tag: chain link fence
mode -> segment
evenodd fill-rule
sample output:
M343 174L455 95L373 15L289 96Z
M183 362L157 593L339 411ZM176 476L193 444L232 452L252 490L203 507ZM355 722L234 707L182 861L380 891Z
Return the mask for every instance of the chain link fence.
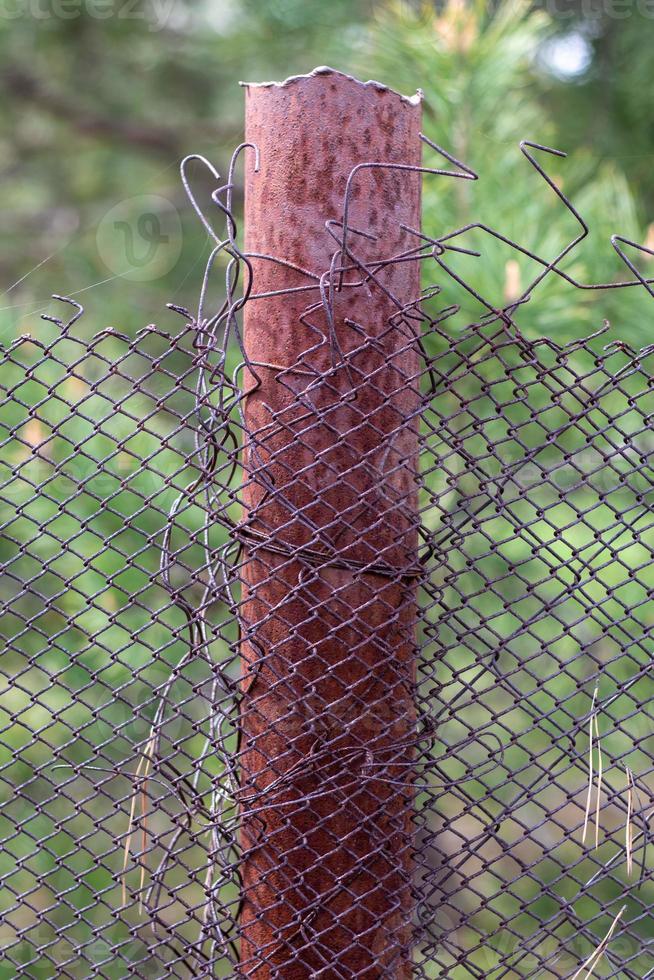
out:
M51 318L36 336L22 336L1 352L2 657L0 866L2 977L106 977L453 978L654 977L654 901L649 844L652 803L653 380L652 355L597 336L564 346L523 336L513 317L524 297L457 331L433 288L372 324L342 317L339 295L385 290L393 266L436 260L444 276L454 238L413 242L391 258L372 258L344 213L331 268L304 288L306 338L284 365L267 362L244 342L238 317L276 291L257 291L257 270L272 259L238 247L232 207L233 167L213 197L228 222L208 264L198 316L181 309L180 329L149 326L134 335L88 329L75 302L70 320ZM205 313L208 277L224 258L227 298L217 312Z

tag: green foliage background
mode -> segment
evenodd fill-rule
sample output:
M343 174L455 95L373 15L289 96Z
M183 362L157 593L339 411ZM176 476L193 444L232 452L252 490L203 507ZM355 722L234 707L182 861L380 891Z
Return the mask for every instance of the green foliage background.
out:
M304 72L324 63L425 96L425 133L481 172L476 185L426 179L424 228L435 235L474 219L487 222L542 255L553 256L576 232L575 223L517 149L523 138L571 151L568 160L542 160L590 224L592 233L565 268L582 282L611 281L624 272L608 241L613 232L650 242L654 133L648 121L653 21L635 8L624 19L572 2L553 16L546 4L332 0L222 0L60 5L19 0L0 9L0 166L2 185L0 342L7 347L23 333L34 338L1 362L0 476L6 489L2 513L3 674L0 838L12 837L0 857L5 925L0 939L12 950L0 963L0 976L57 976L87 977L88 966L70 961L72 943L93 944L93 928L112 921L121 886L96 857L107 850L113 872L118 871L127 810L123 802L111 824L94 830L91 809L43 807L55 778L42 748L79 765L105 752L120 769L140 737L131 712L161 680L161 662L176 664L184 650L177 612L150 617L166 603L162 591L148 584L158 557L153 542L184 479L179 460L192 443L190 428L173 447L160 443L171 431L171 418L159 408L167 380L134 355L117 377L105 378L106 365L125 350L112 336L71 375L65 367L81 353L67 340L35 368L56 331L38 317L55 310L50 293L74 295L89 308L77 330L89 338L110 325L130 337L153 321L162 332L179 330L167 301L194 307L209 243L182 195L177 166L184 153L202 152L223 169L242 132L242 92L236 83ZM639 289L610 294L579 293L551 276L518 317L524 334L565 342L590 334L608 317L613 335L639 347L652 341L651 300ZM592 597L604 616L618 615L620 601L637 610L630 625L645 644L626 658L612 641L601 653L617 684L644 666L652 617L642 604L652 592L651 535L636 546L628 532L609 554L595 555ZM135 279L116 238L109 260L101 242L107 216L117 204L145 195L163 197L180 215L182 239L159 243L162 273ZM635 503L628 487L607 503L587 488L534 528L543 551L526 575L535 582L551 561L586 549ZM522 937L533 925L520 900L544 916L554 894L572 899L576 880L534 853L534 878L523 894L497 896L497 881L484 878L485 929L496 938L477 948L475 963L491 977L503 945L498 923L515 912ZM464 242L484 258L459 257L454 263L485 297L499 304L537 271L483 234L470 234ZM540 686L531 692L530 708L544 713L564 697L577 718L589 709L584 663L578 677L556 671L575 652L568 637L553 645L550 619L539 624L549 653L537 668ZM482 563L485 541L470 539L469 546L482 577L466 586L475 597L484 579L505 575L505 598L515 601L521 585L510 571L520 559L510 526L499 517L493 532L501 546ZM639 714L631 731L614 730L608 750L640 772L650 769L650 719ZM561 79L547 64L548 45L572 34L581 38L590 60L581 74ZM488 620L501 638L516 627L495 593L473 598L463 614L471 632ZM107 944L132 942L140 968L158 976L143 925L133 913L104 934ZM617 397L600 409L623 417L617 439L638 435L647 461L652 450L641 430L647 407ZM619 892L614 880L575 910L601 936L609 923L598 907ZM613 705L613 725L647 697L646 679ZM96 949L101 977L122 978L134 964ZM179 372L189 362L154 335L148 350ZM466 300L448 327L455 341L481 311ZM463 644L451 650L446 668L466 679L470 653ZM526 766L537 744L512 748L506 767ZM509 657L535 659L540 638L531 634ZM524 506L524 519L551 502L542 488ZM23 582L48 599L13 599ZM506 721L520 731L533 716L516 712ZM39 877L43 885L25 902L14 899ZM130 783L114 779L115 798L129 799ZM443 304L462 301L461 292L445 284ZM567 610L571 621L588 600L579 595ZM443 797L444 817L456 817L456 800ZM589 523L574 521L575 507L593 510ZM550 719L554 732L571 721L562 711ZM144 394L133 393L129 374L144 380ZM185 734L181 750L192 756L198 746ZM466 968L451 966L448 977L467 980ZM586 644L603 631L589 619ZM200 517L191 509L184 516L192 533ZM94 460L107 459L105 476L98 475ZM58 576L75 581L62 596ZM502 436L492 420L483 435ZM501 768L497 768L497 800L502 800ZM81 404L70 419L65 400ZM646 936L652 917L634 927ZM131 869L130 886L138 887L139 870ZM46 480L47 496L32 489ZM579 862L573 848L562 859ZM50 955L35 949L52 942ZM524 614L535 610L531 593Z

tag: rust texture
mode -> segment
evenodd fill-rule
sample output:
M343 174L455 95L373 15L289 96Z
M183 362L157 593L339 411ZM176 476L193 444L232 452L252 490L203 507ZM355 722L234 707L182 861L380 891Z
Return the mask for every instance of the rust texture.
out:
M420 173L420 104L374 83L365 84L327 69L283 83L246 87L246 139L259 149L259 168L252 154L246 161L245 248L252 264L254 291L243 318L249 384L245 412L243 556L241 748L241 973L255 978L411 977L411 766L413 758L417 531L416 469L419 358L414 335L397 311L420 296L420 262L383 261L414 249L416 238L401 227L420 228Z

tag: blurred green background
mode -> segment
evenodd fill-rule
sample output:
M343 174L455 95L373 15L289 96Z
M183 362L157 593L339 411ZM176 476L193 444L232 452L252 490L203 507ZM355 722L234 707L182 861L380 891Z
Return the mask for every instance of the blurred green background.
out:
M152 693L183 654L182 618L153 579L165 515L188 474L182 460L192 451L192 421L164 445L176 428L167 398L182 412L192 410L191 392L171 394L171 379L191 363L188 336L172 351L164 338L182 325L165 303L195 307L209 242L183 195L177 165L187 152L204 153L224 173L232 148L242 140L242 80L280 79L324 64L425 96L424 132L481 173L476 185L426 179L424 226L434 236L472 220L485 221L543 255L552 256L577 233L575 223L520 153L517 142L526 138L568 151L569 159L542 161L591 225L591 234L564 267L581 282L613 281L626 272L609 244L614 231L654 247L654 128L652 117L654 10L644 3L409 2L342 0L216 0L200 4L181 0L4 0L0 6L0 157L2 178L0 363L3 600L2 797L0 872L3 909L1 976L123 978L139 970L163 977L154 941L135 905L120 917L120 871L132 791L128 778L105 776L116 813L98 809L92 771L70 782L68 802L49 803L53 784L71 779L53 760L134 768L133 746L144 740L156 706ZM559 594L552 567L578 553L580 568L593 577L558 615L583 623L577 638L563 635L551 616L507 649L530 702L524 710L487 698L513 732L548 714L548 722L511 749L491 779L468 783L469 794L494 806L510 799L509 773L554 763L553 742L589 709L598 661L607 665L602 697L644 670L651 656L652 538L634 521L614 539L620 516L651 502L648 380L637 374L624 394L603 398L587 428L619 414L621 424L598 445L590 470L614 469L611 453L630 439L642 452L638 486L625 456L626 480L603 496L599 477L553 510L548 488L537 487L518 507L539 545L531 567L516 575L522 545L499 517L492 532L503 545L485 562L485 541L473 535L452 559L468 597L458 625L440 623L450 649L440 682L452 698L470 684L477 647L460 629L512 637L516 615L535 616ZM593 947L577 924L586 921L597 940L606 932L628 886L622 862L545 937L551 973L522 953L514 967L505 966L541 917L554 916L598 867L619 852L624 817L610 803L623 789L625 763L638 773L646 802L651 756L648 677L644 674L601 720L608 730L605 851L588 860L579 846L584 784L583 764L533 804L527 823L560 808L549 837L544 830L519 853L533 868L508 895L501 886L510 869L499 864L448 910L451 944L430 976L565 976ZM636 347L652 343L651 300L642 289L589 295L551 278L517 317L524 334L564 343L589 335L608 318L611 334ZM454 264L494 304L512 299L536 272L534 266L480 234L464 241L484 258L459 257ZM158 330L111 375L106 372L126 347L110 335L90 354L66 339L43 355L58 333L39 314L63 312L49 299L52 292L73 296L88 308L76 331L88 339L109 326L131 338L152 322ZM644 977L653 964L645 942L652 932L651 888L643 887L628 908L633 927L617 943L626 976ZM188 895L178 890L162 917L193 934L191 906L199 901L207 838L201 836L183 854L195 877ZM454 828L439 846L441 855L479 830L458 796L443 794L442 813ZM455 343L480 308L446 283L443 303L464 302L446 328ZM455 396L488 407L480 376L495 380L503 367L491 358ZM557 469L591 444L569 434L567 443L533 458ZM202 740L179 726L166 736L183 763L197 756ZM209 682L203 667L181 679L175 698L193 715L193 693ZM174 824L163 813L149 826L152 868ZM470 453L507 434L491 416L487 427L467 438ZM193 539L202 515L190 506L184 513L190 543L179 564L197 565ZM478 898L486 941L457 922ZM533 399L553 411L549 430L561 423L562 404L542 389ZM474 495L479 475L457 473L456 493ZM508 613L495 593L480 596L485 579L500 578ZM631 641L606 626L626 610ZM474 949L468 965L455 965L455 945ZM490 711L478 724L505 738ZM592 370L592 358L579 354L573 370ZM517 848L522 834L517 824L503 833ZM532 676L519 668L545 649ZM463 714L454 724L454 742L468 731ZM140 869L130 864L129 889L139 889ZM599 966L597 976L622 976L613 964ZM505 461L520 459L520 446L505 445ZM433 408L440 419L453 411L447 399ZM563 798L578 791L582 802L565 809ZM534 428L527 436L533 448L545 437ZM451 760L450 777L461 778L460 761ZM489 678L474 682L483 702ZM206 792L213 774L209 763L200 788ZM609 551L596 550L602 536L612 537ZM225 656L226 645L217 638L213 656ZM563 372L556 391L574 384ZM545 572L552 580L533 592ZM555 961L557 943L568 958ZM16 598L26 582L32 594Z
M47 309L51 292L74 294L92 304L97 318L130 331L161 316L165 301L190 302L197 292L206 240L184 201L176 168L182 154L200 152L224 168L231 149L242 137L243 94L238 80L279 79L324 64L383 81L408 93L425 90L425 132L482 171L484 180L474 187L453 188L433 182L425 221L429 230L469 217L489 218L509 234L519 231L522 242L552 249L573 227L517 151L517 140L527 138L568 150L572 159L552 163L551 170L588 218L593 234L574 260L579 279L610 278L622 269L606 240L613 231L646 239L654 198L650 105L653 18L647 4L557 0L535 5L514 0L476 3L365 2L361 0L240 0L189 3L173 0L81 0L5 0L0 22L0 162L4 203L0 242L0 267L5 293L0 311L0 336L8 338L39 323L35 313ZM165 202L179 210L184 234L181 255L177 235L169 245L134 226L135 270L124 228L110 235L117 206L129 223L147 195L160 199L163 233L176 229ZM564 302L543 312L537 327L565 339L587 330L593 315L567 290ZM622 306L622 329L636 342L652 339L641 318ZM492 270L496 291L505 289L505 269ZM141 288L126 288L136 278ZM144 262L151 250L157 260Z

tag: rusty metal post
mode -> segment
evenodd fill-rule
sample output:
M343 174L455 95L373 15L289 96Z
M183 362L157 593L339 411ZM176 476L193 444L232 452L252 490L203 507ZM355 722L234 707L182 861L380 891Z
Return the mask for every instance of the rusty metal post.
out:
M242 853L241 974L258 979L411 977L412 767L415 720L414 704L417 522L418 354L413 334L392 315L420 294L418 262L388 264L367 282L355 263L341 276L332 272L341 262L338 245L324 223L342 220L348 176L362 162L420 166L420 104L375 83L363 83L328 68L284 82L246 86L246 139L258 147L261 167L255 172L253 154L246 164L245 211L246 252L252 256L255 295L277 293L247 303L244 328L246 352L251 362L245 412L243 559L242 573L241 832ZM364 266L414 248L417 241L399 226L420 227L420 173L399 168L365 167L353 174L349 191L349 249ZM321 298L319 276L333 286L333 323Z

